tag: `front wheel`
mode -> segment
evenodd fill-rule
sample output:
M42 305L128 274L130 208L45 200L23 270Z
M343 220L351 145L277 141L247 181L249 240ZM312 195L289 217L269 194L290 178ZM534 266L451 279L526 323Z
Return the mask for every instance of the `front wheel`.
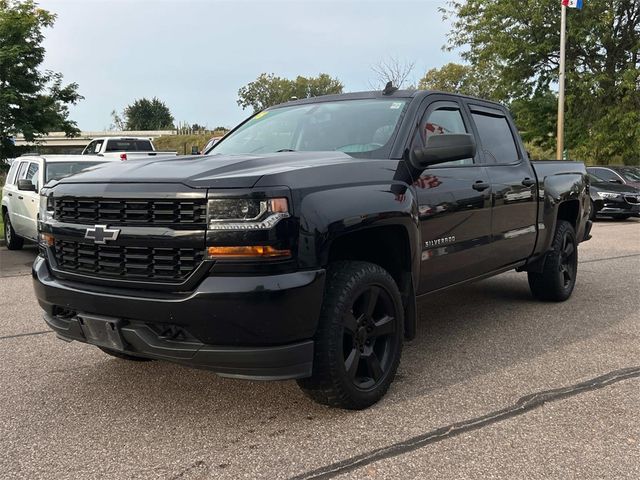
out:
M528 272L528 279L531 292L537 299L549 301L565 301L571 296L576 281L578 261L578 246L574 228L571 223L559 219L552 244L552 249L547 255L542 273L534 272Z
M10 216L8 212L6 212L3 217L4 227L4 233L5 237L6 245L9 250L18 250L22 249L24 242L23 238L18 236L13 228L10 220Z
M298 384L308 396L320 403L335 407L350 409L364 409L375 403L384 396L394 378L401 357L404 319L401 297L396 283L386 270L377 265L366 262L345 261L331 264L327 272L327 284L315 341L313 372L312 377L299 380Z

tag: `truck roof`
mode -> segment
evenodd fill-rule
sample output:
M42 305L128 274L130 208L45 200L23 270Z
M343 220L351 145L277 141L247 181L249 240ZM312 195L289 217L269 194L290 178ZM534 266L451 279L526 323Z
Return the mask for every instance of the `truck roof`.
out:
M340 94L326 95L296 100L292 100L269 108L267 109L274 109L287 106L334 101L364 99L387 98L423 98L429 95L435 94L439 94L474 100L485 103L493 104L499 106L503 106L498 102L493 101L471 96L435 90L398 90L389 94L385 94L380 90L376 91L369 91L355 92Z

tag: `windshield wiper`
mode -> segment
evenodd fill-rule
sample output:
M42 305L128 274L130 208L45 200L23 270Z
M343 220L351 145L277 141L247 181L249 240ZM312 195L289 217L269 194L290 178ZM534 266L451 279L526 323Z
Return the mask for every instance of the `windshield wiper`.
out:
M297 150L292 149L284 148L286 149L281 149L276 151L276 153L287 152L294 152Z

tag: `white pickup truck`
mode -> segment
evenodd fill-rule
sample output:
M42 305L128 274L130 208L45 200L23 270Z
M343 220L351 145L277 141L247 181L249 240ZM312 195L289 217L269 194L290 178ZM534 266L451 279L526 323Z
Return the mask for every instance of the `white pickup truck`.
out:
M16 250L22 248L24 240L37 241L37 225L40 202L39 189L50 180L57 180L105 163L118 161L118 158L108 158L94 156L62 155L44 155L30 154L16 158L11 164L2 193L0 213L4 223L4 235L8 250Z
M83 155L96 155L117 158L121 160L126 160L140 158L146 158L150 156L174 156L178 153L174 151L156 151L152 142L149 138L131 137L102 137L93 139L82 152Z

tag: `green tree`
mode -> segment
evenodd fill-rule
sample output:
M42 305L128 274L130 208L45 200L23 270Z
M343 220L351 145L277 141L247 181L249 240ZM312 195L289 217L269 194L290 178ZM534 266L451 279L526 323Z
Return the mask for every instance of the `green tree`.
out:
M69 136L77 135L79 131L75 122L68 119L70 105L75 104L83 98L77 91L78 85L74 83L63 85L61 73L38 70L44 59L45 51L41 44L44 38L43 29L53 26L56 16L40 8L32 1L0 0L0 159L13 156L18 152L11 139L21 132L27 141L34 141L51 131L63 131Z
M136 100L124 109L124 113L125 123L127 130L154 130L173 129L174 118L166 104L154 96L151 100L144 98Z
M449 63L439 68L435 68L428 70L419 82L418 89L436 90L498 100L494 87L495 83L493 76L487 71L480 71L469 65L465 65L456 63Z
M262 73L256 80L240 88L238 92L238 105L244 109L250 106L256 112L274 105L288 101L295 97L296 99L308 98L322 95L342 93L343 85L337 78L333 78L326 74L320 74L316 77L308 77L299 76L294 80L278 77L273 74Z
M640 17L640 3L636 0L588 0L581 11L569 9L567 22L566 89L566 144L570 150L571 157L604 163L640 163ZM517 2L510 0L452 0L442 12L454 21L447 48L452 49L462 48L462 58L478 72L492 72L495 83L495 96L506 102L548 97L548 91L554 89L558 79L560 2L556 0L528 0ZM546 136L554 135L555 126L547 123Z

